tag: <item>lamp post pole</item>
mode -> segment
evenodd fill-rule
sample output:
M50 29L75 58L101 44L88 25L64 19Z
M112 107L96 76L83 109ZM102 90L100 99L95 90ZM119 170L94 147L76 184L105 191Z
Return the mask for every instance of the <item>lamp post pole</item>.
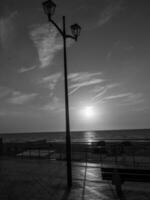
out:
M78 24L74 24L70 26L72 33L72 35L70 35L66 34L65 17L64 15L62 19L63 21L63 30L60 28L52 18L52 14L53 15L55 11L56 5L52 0L48 0L42 3L45 14L48 16L49 23L50 21L56 28L62 36L63 38L64 59L64 78L65 96L65 108L66 126L66 151L67 169L67 179L68 189L70 189L72 185L72 174L71 155L71 147L70 128L69 111L69 107L68 88L68 82L67 73L68 75L67 68L67 58L66 43L66 39L69 38L73 39L73 40L77 41L77 39L80 34L81 28Z
M67 167L67 178L68 188L71 188L72 184L72 173L71 156L71 145L70 132L70 128L69 111L69 106L68 89L68 82L67 73L68 75L67 70L67 59L66 42L66 33L65 20L65 16L63 16L63 40L64 56L64 78L65 94L65 106L66 122L66 151Z

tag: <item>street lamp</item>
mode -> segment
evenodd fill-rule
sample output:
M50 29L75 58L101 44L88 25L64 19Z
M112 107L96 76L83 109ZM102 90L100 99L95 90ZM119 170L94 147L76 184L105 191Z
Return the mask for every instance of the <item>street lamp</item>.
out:
M50 0L49 0L47 1L46 1L42 3L45 14L47 14L50 18L53 14L54 15L56 7L56 4Z
M81 27L77 24L74 24L70 26L72 32L72 36L73 35L75 40L77 41L78 36L79 36L81 31Z
M57 29L60 33L63 38L64 59L64 77L65 95L65 107L66 125L66 150L67 168L67 180L68 188L70 189L72 185L72 175L71 156L71 144L70 133L70 129L69 110L69 104L68 91L68 87L67 70L67 58L66 43L66 39L69 38L73 39L73 40L77 41L78 36L79 36L81 31L81 27L76 23L70 26L72 33L72 35L70 35L66 34L65 17L65 16L62 17L63 25L63 29L60 28L52 18L52 15L53 17L55 11L56 5L53 1L49 0L42 3L45 14L48 16L49 23L50 21Z

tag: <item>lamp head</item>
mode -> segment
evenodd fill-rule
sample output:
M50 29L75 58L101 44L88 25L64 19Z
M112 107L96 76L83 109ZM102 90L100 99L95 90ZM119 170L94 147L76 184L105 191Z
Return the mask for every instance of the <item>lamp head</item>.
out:
M46 1L42 3L45 14L47 15L50 20L51 16L53 16L55 11L56 5L53 1L49 0Z
M72 33L72 34L75 38L76 41L78 37L79 36L81 31L81 27L76 23L70 26Z

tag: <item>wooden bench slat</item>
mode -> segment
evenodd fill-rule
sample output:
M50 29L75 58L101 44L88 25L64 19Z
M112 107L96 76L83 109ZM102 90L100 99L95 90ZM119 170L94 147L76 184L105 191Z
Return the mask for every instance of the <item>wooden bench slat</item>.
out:
M100 169L102 170L102 176L104 180L112 180L113 173L114 169L116 169L118 174L119 174L122 181L122 182L126 181L145 182L150 182L150 170L136 169L135 170L133 169L117 168L104 168Z
M131 173L135 173L140 174L138 173L145 174L150 174L150 170L146 169L134 169L130 168L132 169L129 168L101 168L102 171L107 172L112 172L115 170L113 169L117 169L118 172L123 173L129 173L127 172Z

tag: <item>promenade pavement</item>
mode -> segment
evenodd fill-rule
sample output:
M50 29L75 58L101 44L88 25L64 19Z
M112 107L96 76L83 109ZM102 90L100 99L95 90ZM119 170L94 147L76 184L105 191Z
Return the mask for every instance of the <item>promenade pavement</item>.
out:
M110 181L102 181L101 175L100 164L81 163L73 162L72 164L73 184L72 188L69 193L67 189L66 178L66 163L63 161L59 161L31 159L13 159L4 158L0 160L0 200L117 200L118 198L116 194L115 190ZM131 184L129 188L129 184L125 184L124 189L124 199L131 200L142 200L149 200L150 196L149 185L144 185L143 190L141 185L138 190L136 185L136 187L132 187L136 184Z

